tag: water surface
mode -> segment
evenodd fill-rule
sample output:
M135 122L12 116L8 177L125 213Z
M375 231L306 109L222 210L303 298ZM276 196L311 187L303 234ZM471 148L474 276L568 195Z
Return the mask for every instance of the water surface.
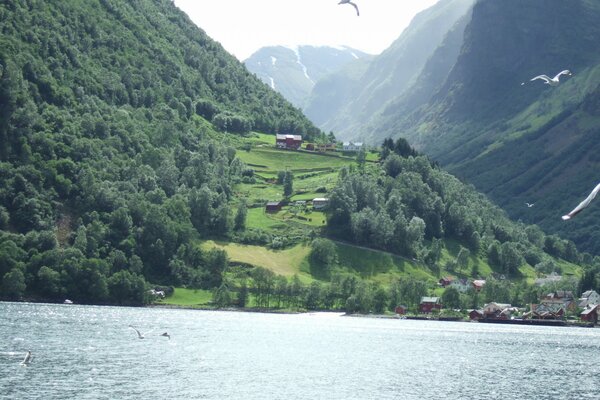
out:
M149 397L176 399L600 399L600 368L597 360L600 353L600 329L496 325L348 317L326 313L289 315L148 308L130 308L18 303L0 303L0 399L139 399ZM35 358L29 367L19 366L27 350L32 350ZM130 324L147 333L145 339L138 339ZM171 335L171 340L158 335L166 331Z

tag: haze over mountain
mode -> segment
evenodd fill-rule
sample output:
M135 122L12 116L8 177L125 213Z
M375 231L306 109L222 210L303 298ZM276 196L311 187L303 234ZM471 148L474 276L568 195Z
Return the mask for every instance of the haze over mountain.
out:
M332 131L341 138L353 138L364 137L366 133L360 128L388 102L398 98L414 81L432 53L440 44L449 31L471 8L474 0L441 0L433 6L417 14L399 38L386 50L381 55L377 56L367 65L361 63L355 66L349 65L342 74L335 74L316 83L309 101L304 110L309 118L325 131Z
M304 107L308 97L316 82L328 74L336 72L351 61L372 58L362 51L342 46L338 47L320 46L301 46L292 47L282 46L274 46L261 48L244 61L245 66L273 89L280 93L293 104L300 108Z

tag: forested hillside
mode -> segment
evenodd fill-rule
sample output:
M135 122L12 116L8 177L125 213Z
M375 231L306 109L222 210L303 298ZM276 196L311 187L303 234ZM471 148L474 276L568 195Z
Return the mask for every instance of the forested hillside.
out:
M598 98L600 83L600 28L596 22L600 17L600 6L598 2L580 0L571 2L552 1L502 2L478 0L466 25L458 57L451 65L445 49L457 46L456 35L450 33L442 46L432 55L417 82L405 97L388 106L367 130L375 142L390 135L406 137L409 142L444 165L447 169L472 183L508 211L512 217L540 225L543 229L572 239L583 249L597 254L600 250L600 237L596 230L597 210L591 209L576 220L565 223L559 217L574 207L596 184L599 178L597 160L599 119ZM531 77L541 74L554 75L564 69L572 70L573 76L563 76L559 86L551 87L539 81L530 82ZM525 207L525 202L537 204L532 208Z
M73 299L78 302L140 304L145 301L146 280L156 284L188 284L208 288L219 284L227 261L223 251L202 252L193 242L200 237L227 235L232 226L232 185L240 179L244 164L236 158L234 149L222 144L224 135L257 129L269 133L297 133L309 137L320 132L290 104L245 70L244 66L200 30L169 1L129 1L103 0L79 2L21 0L0 3L0 274L3 298Z

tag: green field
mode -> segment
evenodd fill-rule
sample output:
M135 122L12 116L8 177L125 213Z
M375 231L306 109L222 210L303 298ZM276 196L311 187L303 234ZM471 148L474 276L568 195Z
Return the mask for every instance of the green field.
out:
M174 288L174 294L162 300L156 302L156 304L174 305L190 307L196 306L202 308L209 306L212 299L212 292L208 290L179 288Z
M308 282L312 281L307 260L310 249L307 245L300 244L288 249L282 250L272 250L265 247L232 243L207 241L202 244L202 248L206 250L214 248L222 249L226 251L231 262L239 262L268 269L279 275L290 277L297 274L303 281Z

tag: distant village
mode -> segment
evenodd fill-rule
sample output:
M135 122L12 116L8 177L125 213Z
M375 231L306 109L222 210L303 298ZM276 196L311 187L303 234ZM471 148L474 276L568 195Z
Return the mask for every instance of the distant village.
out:
M497 323L515 323L558 326L567 324L567 317L578 317L581 322L591 325L597 325L600 311L600 295L591 289L583 293L581 298L576 299L571 291L558 290L547 294L536 304L530 304L528 309L515 307L510 304L491 302L487 304L481 309L468 310L469 319L473 321ZM301 135L276 134L275 148L296 151L304 151L324 153L329 152L349 152L354 153L367 149L362 142L324 143L304 143ZM452 287L462 294L472 289L479 293L487 283L484 279L475 280L459 279L449 276L439 280L438 285L443 288ZM418 312L423 315L439 314L443 307L440 297L423 296L420 301ZM329 202L329 198L319 197L310 201L314 210L323 210L327 208ZM268 201L264 210L269 213L274 213L282 211L283 201ZM539 286L560 281L562 277L553 273L544 278L536 279L535 284ZM395 309L396 314L400 316L407 315L407 306L398 305ZM297 201L296 205L306 206L308 201Z
M469 319L475 321L497 323L514 323L536 325L547 325L558 326L567 325L567 317L578 318L582 322L592 326L598 324L598 314L600 310L600 296L596 291L590 290L584 292L580 298L576 298L572 291L558 290L546 294L540 300L538 304L530 304L529 309L515 307L510 304L491 302L487 304L481 309L468 310ZM485 285L486 280L478 280L456 279L452 277L446 277L439 280L438 285L443 288L451 287L462 293L472 289L479 293ZM419 306L419 313L429 315L438 313L444 308L440 297L425 297L421 298ZM542 286L550 281L561 280L560 276L553 274L548 277L536 280L536 285ZM399 315L406 315L407 309L403 306L397 306L395 312Z

